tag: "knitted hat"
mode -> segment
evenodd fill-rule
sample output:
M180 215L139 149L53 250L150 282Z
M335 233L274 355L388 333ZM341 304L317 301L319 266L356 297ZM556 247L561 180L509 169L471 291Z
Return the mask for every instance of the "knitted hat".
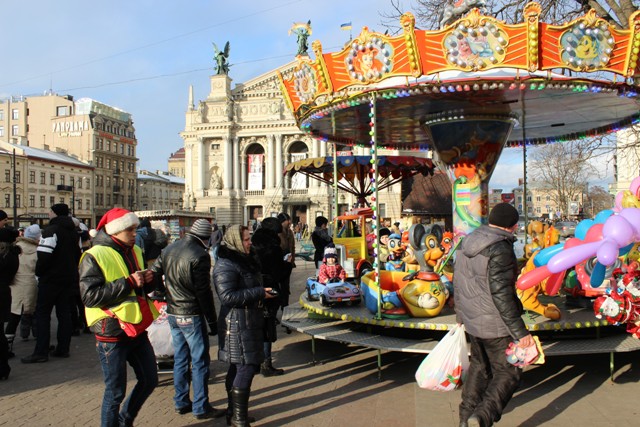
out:
M116 234L130 227L135 226L137 227L139 223L138 217L134 213L122 208L114 208L106 212L98 224L97 229L98 230L104 229L105 232L110 235Z
M4 219L8 218L8 216L5 211L1 210L0 211L0 220L4 220Z
M212 227L210 223L205 219L197 219L193 224L187 234L193 235L202 239L209 239L211 235L212 231Z
M24 233L24 237L27 238L35 240L40 240L41 234L41 230L38 224L33 224L25 229Z
M330 244L325 247L324 254L324 258L325 260L329 258L337 259L337 252L335 246L331 244Z
M508 203L499 203L492 208L489 217L489 224L504 228L510 228L517 224L519 219L519 214L515 207Z
M58 216L68 216L70 211L69 212L69 207L67 204L61 203L59 204L55 204L51 206L51 210Z

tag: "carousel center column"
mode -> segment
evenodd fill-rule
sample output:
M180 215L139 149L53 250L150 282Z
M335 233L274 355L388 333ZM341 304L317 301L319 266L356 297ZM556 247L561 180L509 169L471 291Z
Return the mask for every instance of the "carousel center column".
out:
M424 127L433 142L438 161L447 172L453 185L452 194L452 204L454 233L456 240L468 234L481 225L487 223L488 209L488 184L497 162L516 121L515 116L509 114L486 116L463 116L452 112L452 115L442 114L427 117Z

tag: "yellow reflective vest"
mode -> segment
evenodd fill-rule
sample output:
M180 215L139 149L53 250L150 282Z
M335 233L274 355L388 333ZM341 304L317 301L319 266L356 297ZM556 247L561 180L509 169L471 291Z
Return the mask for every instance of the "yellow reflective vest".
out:
M103 319L111 316L104 311L109 309L119 320L136 325L142 321L142 315L135 291L136 290L132 289L127 298L119 304L109 307L85 307L86 320L88 325L91 326ZM93 247L84 253L81 258L81 262L84 257L88 253L93 256L101 270L105 278L105 282L109 283L121 278L127 278L130 274L125 262L121 255L114 249L110 247L100 245ZM144 265L144 262L141 249L137 246L133 246L138 265ZM149 306L155 320L159 314L153 303L149 302Z

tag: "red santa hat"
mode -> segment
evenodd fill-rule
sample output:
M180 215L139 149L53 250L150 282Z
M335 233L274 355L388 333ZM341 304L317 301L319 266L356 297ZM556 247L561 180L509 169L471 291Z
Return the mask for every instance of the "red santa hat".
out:
M97 229L98 230L104 229L107 234L111 235L116 234L132 226L138 226L139 222L138 218L134 213L122 208L113 208L104 215L98 224Z

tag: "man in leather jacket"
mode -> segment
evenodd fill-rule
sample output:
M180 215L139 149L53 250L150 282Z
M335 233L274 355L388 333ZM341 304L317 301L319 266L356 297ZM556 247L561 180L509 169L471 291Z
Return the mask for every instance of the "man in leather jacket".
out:
M210 372L209 340L207 330L208 324L212 334L217 333L216 316L210 277L211 259L206 247L212 231L212 225L205 219L197 219L184 237L164 249L151 268L159 287L162 288L162 278L164 274L164 286L166 290L167 312L175 351L174 362L175 412L182 414L192 411L194 417L198 419L223 416L225 412L212 407L209 402L208 383ZM190 381L193 387L194 395L192 404L189 395Z
M520 347L528 347L535 344L522 319L523 307L516 294L515 285L518 273L517 264L513 246L519 215L516 209L508 203L500 203L491 210L489 217L489 225L482 225L463 239L454 265L454 299L458 323L463 323L470 339L470 365L462 392L462 401L459 408L460 426L489 426L500 419L502 412L520 383L522 369L507 362L505 351L511 342L518 339Z

